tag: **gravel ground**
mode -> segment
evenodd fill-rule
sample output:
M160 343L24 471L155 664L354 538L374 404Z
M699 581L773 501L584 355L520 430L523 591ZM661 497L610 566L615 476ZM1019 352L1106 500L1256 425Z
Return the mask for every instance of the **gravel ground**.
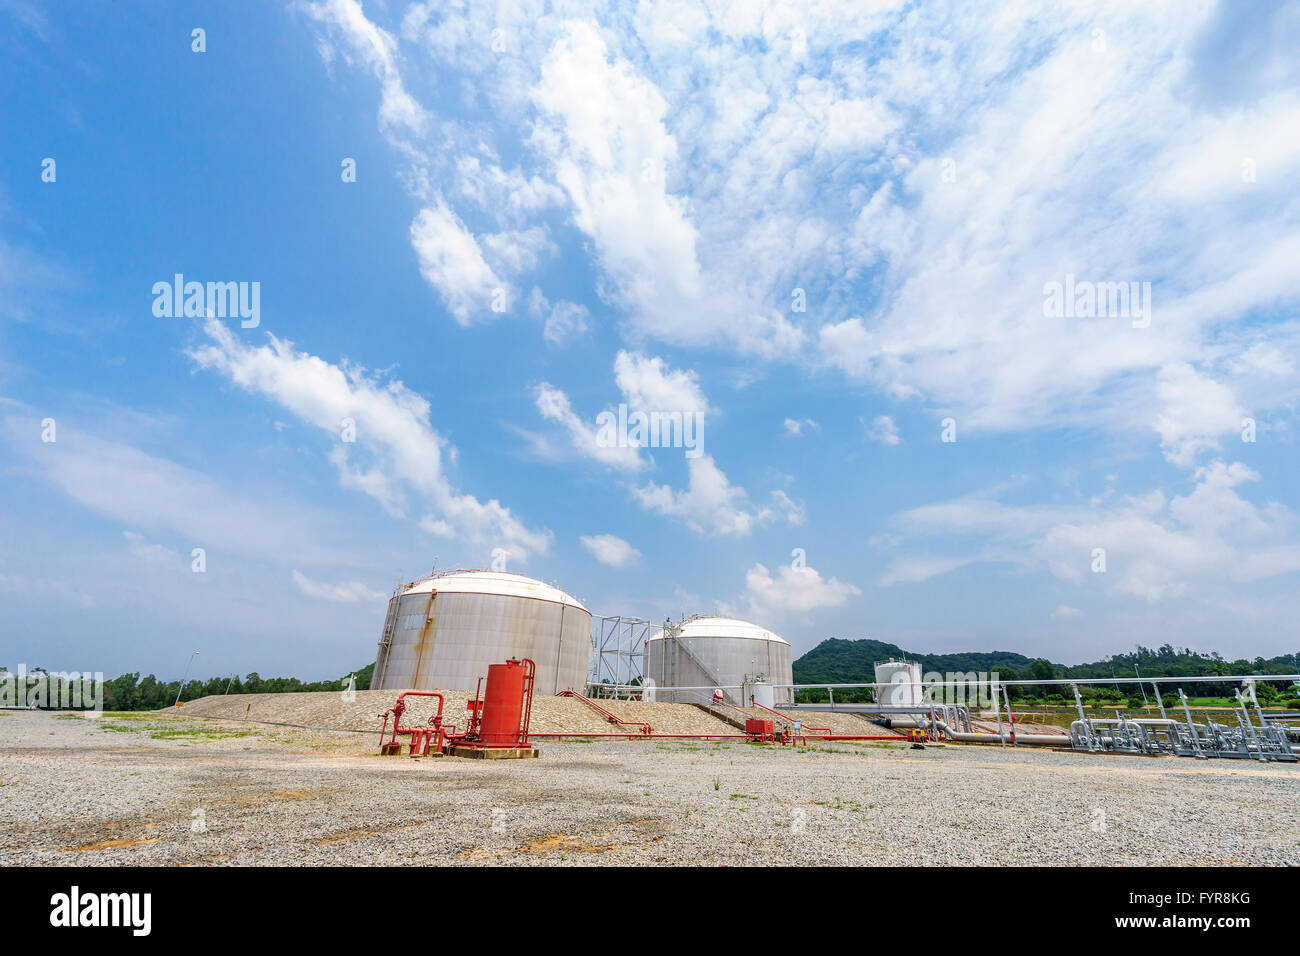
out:
M1294 765L1090 755L983 747L832 744L804 749L666 741L542 744L542 759L527 762L373 757L377 735L302 730L160 713L91 719L46 713L0 712L0 865L480 863L537 865L756 864L1300 864L1300 770Z
M262 694L205 697L185 704L180 708L168 708L162 713L278 722L318 728L362 730L378 734L383 712L395 703L398 691L355 691L348 700L341 692ZM732 734L735 728L690 704L625 702L601 702L612 712L625 719L650 722L657 732ZM531 729L539 733L606 733L623 731L579 699L539 695L533 701ZM466 702L475 695L461 691L444 691L444 724L466 725ZM423 724L436 709L435 698L408 696L404 725Z

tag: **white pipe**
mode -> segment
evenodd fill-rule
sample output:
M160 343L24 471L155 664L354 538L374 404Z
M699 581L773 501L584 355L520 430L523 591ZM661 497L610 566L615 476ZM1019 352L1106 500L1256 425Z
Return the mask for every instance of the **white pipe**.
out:
M937 727L952 739L961 742L989 743L998 742L1004 745L1012 739L1009 734L990 734L968 733L955 731L942 721L936 721ZM1071 743L1070 737L1065 734L1056 735L1038 734L1027 734L1015 733L1014 742L1019 743L1067 746Z

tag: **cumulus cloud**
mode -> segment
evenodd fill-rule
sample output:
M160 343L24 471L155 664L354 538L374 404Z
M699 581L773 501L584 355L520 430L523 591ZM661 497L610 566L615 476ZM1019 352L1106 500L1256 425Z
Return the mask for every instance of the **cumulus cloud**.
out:
M761 563L757 563L746 572L744 592L736 605L726 605L727 613L737 613L762 621L775 621L797 614L806 614L821 609L843 606L850 598L861 594L859 587L832 577L827 579L811 566L779 565L774 573Z
M694 371L670 369L661 358L647 356L640 353L621 350L616 357L614 365L615 380L630 410L695 413L706 413L710 411L708 402L698 383L698 376Z
M410 117L401 70L452 71L482 92L425 127L409 179L426 209L451 200L474 207L440 214L421 264L461 323L482 304L482 290L513 281L542 255L537 245L518 242L546 211L563 208L582 237L601 295L622 317L634 340L718 346L769 359L828 366L891 395L951 408L968 428L1011 430L1080 423L1147 430L1178 462L1193 462L1215 436L1186 434L1176 415L1153 416L1181 366L1213 353L1199 372L1259 408L1286 408L1298 389L1277 387L1276 372L1300 361L1300 337L1268 344L1248 362L1241 318L1300 299L1293 263L1300 257L1300 229L1289 191L1300 168L1300 146L1286 133L1300 121L1300 101L1285 57L1259 37L1284 34L1292 21L1274 9L1226 34L1212 5L1178 13L1150 3L1108 10L1102 42L1094 39L1095 10L1024 2L988 19L950 2L914 9L902 3L713 9L701 3L644 4L633 15L596 1L583 19L460 2L411 5L402 22L399 41L419 47L418 57L399 57L397 36L368 21L353 0L330 0L307 9L383 82L382 114ZM1068 273L1090 282L1151 282L1154 319L1143 329L1115 316L1063 321L1043 316L1043 287ZM501 227L470 236L464 222L495 219ZM1226 105L1206 91L1249 90ZM882 52L868 61L856 53L869 43Z
M593 536L581 536L580 541L583 547L601 563L617 568L622 568L638 562L641 553L623 539L611 534L601 534Z
M560 424L568 434L571 445L581 456L591 458L616 469L634 471L644 468L647 464L638 447L601 441L596 426L583 420L573 411L570 401L564 392L546 383L541 383L535 390L535 400L537 409L545 419Z
M292 580L303 594L324 600L343 603L369 602L376 603L383 600L386 596L383 592L374 590L359 581L351 581L336 583L324 582L310 579L295 568L292 572Z
M379 27L365 16L360 3L355 0L326 0L322 2L305 4L303 8L319 23L333 27L344 42L342 49L346 58L359 60L381 83L380 122L385 127L396 127L407 133L420 133L424 128L428 119L424 110L407 91L400 73L397 43L393 35ZM324 46L321 51L331 59L335 52L333 46Z
M881 415L874 418L867 428L868 439L890 446L898 445L901 441L896 424L890 416Z
M1045 569L1058 579L1082 589L1117 598L1136 598L1153 605L1176 597L1198 602L1221 598L1223 585L1278 577L1300 571L1300 516L1279 503L1255 504L1240 495L1239 486L1259 480L1259 474L1244 464L1215 461L1194 471L1192 488L1185 494L1169 496L1160 490L1082 505L1007 505L980 494L911 509L898 515L895 523L909 537L982 535L997 543L973 559L902 558L881 583L920 580L975 561L1015 561L1027 568Z
M548 343L558 346L566 345L590 330L591 316L587 308L581 304L562 299L552 304L538 287L534 287L529 298L529 312L535 318L544 320L543 337Z
M786 433L792 436L799 436L803 435L805 429L814 430L820 430L820 426L813 419L809 418L798 420L787 417L784 419L783 426Z
M771 517L770 509L755 510L748 502L748 497L743 488L731 484L709 454L688 461L688 487L680 490L650 482L633 490L635 497L643 507L661 514L681 519L697 533L725 536L748 534L753 528Z
M421 274L442 296L447 309L460 325L469 325L474 318L493 317L493 295L509 298L514 289L499 276L488 263L478 242L457 216L441 201L421 211L411 225L410 238L418 257ZM510 248L507 240L501 240L501 249Z
M696 235L685 201L666 190L668 166L677 160L677 143L663 123L668 106L654 84L638 74L629 62L615 57L611 63L606 43L592 23L573 20L548 53L532 95L545 123L533 134L536 145L553 163L555 177L570 197L576 226L591 237L618 300L629 308L666 319L699 296L700 270L695 251Z
M747 535L753 528L780 518L794 525L804 522L805 507L779 488L771 492L767 505L754 505L743 488L733 485L712 457L700 451L701 434L696 432L696 457L686 457L688 487L679 489L652 481L640 486L628 486L634 500L648 510L683 521L699 534ZM623 350L618 353L614 366L615 379L630 415L637 412L704 416L713 410L693 371L673 369L660 358ZM543 417L563 426L574 449L583 456L621 470L636 471L651 464L638 445L612 443L601 438L601 430L576 415L565 392L545 383L535 389L536 406Z
M344 486L368 493L393 514L405 514L407 494L416 494L422 505L434 509L430 519L454 530L458 537L478 548L505 547L522 563L530 553L547 554L552 538L551 532L529 528L498 500L483 501L454 489L444 472L444 455L452 452L444 438L431 427L429 402L397 381L381 382L362 368L333 364L294 348L292 343L268 335L269 346L248 346L219 321L209 320L202 326L211 342L188 352L199 367L218 371L240 388L275 401L304 422L340 439L349 421L356 441L338 443L331 454Z
M1240 433L1243 413L1231 389L1199 373L1190 364L1178 364L1161 369L1157 393L1163 408L1153 424L1160 436L1162 450L1170 462L1181 467L1190 467L1200 452L1220 448L1218 438L1228 433Z

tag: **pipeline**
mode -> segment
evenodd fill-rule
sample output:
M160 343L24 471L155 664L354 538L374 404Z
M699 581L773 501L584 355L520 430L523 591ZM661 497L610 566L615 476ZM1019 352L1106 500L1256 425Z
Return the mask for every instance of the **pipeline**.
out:
M1067 735L1037 734L1026 734L1013 731L1008 734L987 734L962 732L954 730L944 721L935 720L936 727L952 740L960 742L985 743L1002 743L1042 745L1069 746L1071 738Z
M666 733L635 734L631 733L529 732L529 738L572 739L672 739L733 740L759 741L764 739L764 735L750 734L688 734ZM804 735L794 736L787 733L766 738L772 742L783 744L802 742L806 746L808 740L846 741L893 741L899 743L908 743L908 738L895 735Z
M439 692L411 690L400 693L395 704L384 713L380 736L381 754L395 754L400 752L401 745L397 740L398 735L410 735L410 756L427 756L431 749L440 751L444 738L455 734L455 727L444 728L441 723L444 706L444 696ZM436 714L430 718L428 727L401 727L401 718L406 708L405 700L406 696L429 696L438 698L438 708ZM390 741L384 741L388 726L389 715L393 716L393 726Z

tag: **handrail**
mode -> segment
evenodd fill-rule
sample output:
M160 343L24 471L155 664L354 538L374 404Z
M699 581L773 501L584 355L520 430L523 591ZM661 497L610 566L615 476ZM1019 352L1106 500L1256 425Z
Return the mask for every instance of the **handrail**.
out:
M775 709L769 708L755 700L751 697L751 705L760 709L771 713L787 721L792 727L796 720ZM831 727L819 727L803 724L802 721L798 721L803 729L823 732L828 735L832 733Z
M557 697L572 697L582 701L606 718L609 722L625 726L635 726L641 728L640 733L648 736L653 732L650 724L646 722L625 720L619 717L584 695L573 690L565 690L556 694Z

